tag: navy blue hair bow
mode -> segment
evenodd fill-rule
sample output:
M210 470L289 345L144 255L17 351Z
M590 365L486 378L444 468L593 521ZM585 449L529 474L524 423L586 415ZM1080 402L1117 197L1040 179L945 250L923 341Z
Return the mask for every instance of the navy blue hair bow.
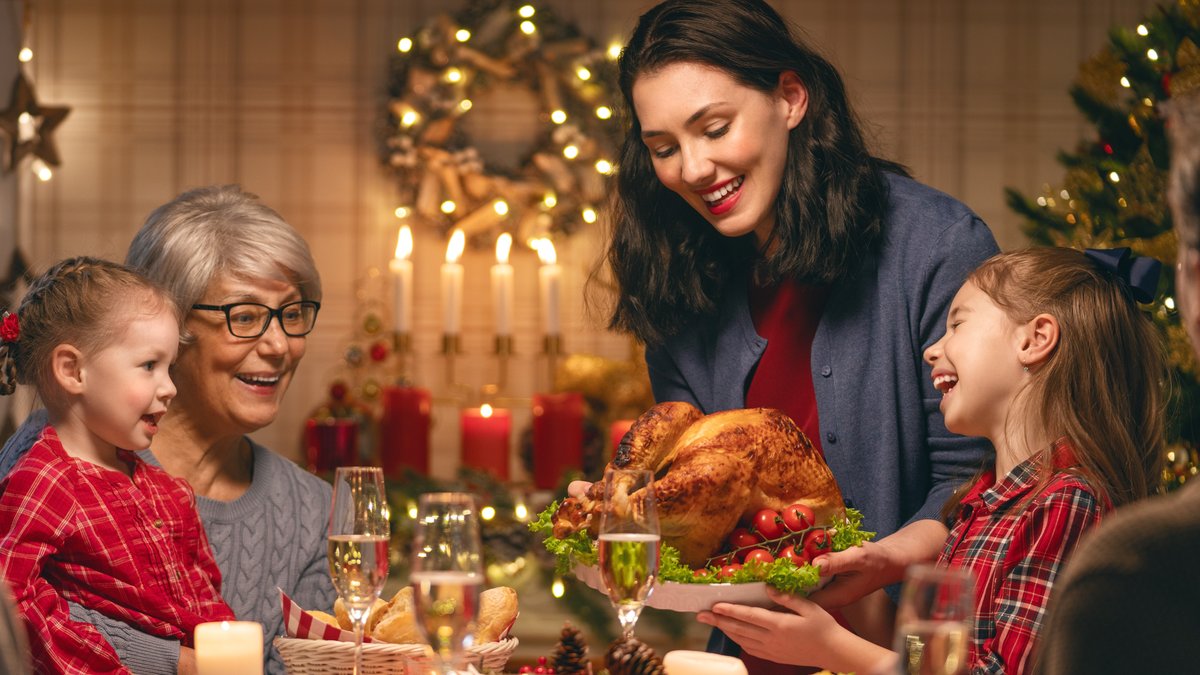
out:
M1148 303L1154 300L1163 263L1150 257L1132 255L1130 247L1109 249L1087 249L1083 252L1102 269L1109 270L1128 286L1133 296L1138 302Z

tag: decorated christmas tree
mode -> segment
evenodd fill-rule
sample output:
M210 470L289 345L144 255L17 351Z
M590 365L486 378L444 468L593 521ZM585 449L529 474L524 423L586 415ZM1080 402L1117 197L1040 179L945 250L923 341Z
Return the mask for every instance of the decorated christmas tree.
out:
M1095 128L1095 135L1080 142L1074 150L1061 152L1058 159L1067 172L1058 186L1047 185L1035 199L1011 189L1007 191L1008 205L1026 219L1022 228L1033 244L1093 248L1129 247L1137 254L1155 257L1171 270L1177 248L1165 195L1169 158L1162 112L1171 97L1200 87L1200 0L1178 0L1161 6L1135 26L1113 28L1107 46L1083 64L1069 93L1078 109ZM1174 378L1168 415L1168 444L1163 486L1172 490L1196 473L1197 448L1200 444L1200 370L1174 306L1174 275L1163 273L1158 295L1147 310L1164 333Z

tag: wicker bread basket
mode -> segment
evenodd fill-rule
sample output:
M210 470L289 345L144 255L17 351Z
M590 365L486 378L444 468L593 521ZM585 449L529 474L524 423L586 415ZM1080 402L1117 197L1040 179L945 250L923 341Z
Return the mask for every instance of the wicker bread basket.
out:
M353 670L354 643L330 640L291 638L283 636L275 638L274 643L283 660L289 675L351 675ZM418 643L396 644L374 642L363 645L363 675L393 675L403 673L406 659L425 657L427 646ZM519 642L514 636L500 641L471 646L467 651L469 661L483 672L501 672Z

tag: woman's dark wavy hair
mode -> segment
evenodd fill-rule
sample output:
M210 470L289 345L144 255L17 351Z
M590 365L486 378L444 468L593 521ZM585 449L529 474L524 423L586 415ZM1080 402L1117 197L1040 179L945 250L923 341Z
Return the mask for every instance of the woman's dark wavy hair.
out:
M619 85L624 98L628 131L622 147L612 214L613 231L605 257L612 270L619 296L608 325L650 344L661 343L695 319L713 315L731 278L757 264L756 271L767 281L790 278L827 285L855 272L864 258L874 252L882 235L888 192L883 170L906 174L901 166L872 156L848 102L841 77L829 62L794 36L783 18L763 0L666 0L641 17L619 60ZM632 88L638 77L676 63L698 63L721 70L743 85L768 94L776 92L781 72L794 71L808 91L808 111L791 134L781 188L775 204L775 228L766 245L758 249L752 233L730 241L714 229L701 215L657 179L632 102Z

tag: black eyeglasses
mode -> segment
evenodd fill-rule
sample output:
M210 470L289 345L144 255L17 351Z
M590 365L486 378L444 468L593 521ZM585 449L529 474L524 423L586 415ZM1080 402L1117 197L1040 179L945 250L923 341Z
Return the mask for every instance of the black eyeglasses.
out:
M285 304L278 308L274 308L258 303L235 303L220 305L194 304L191 309L210 311L219 311L225 314L228 330L233 336L241 338L257 338L266 332L273 317L277 318L280 326L285 335L292 337L302 337L313 331L320 306L319 301L303 300Z

